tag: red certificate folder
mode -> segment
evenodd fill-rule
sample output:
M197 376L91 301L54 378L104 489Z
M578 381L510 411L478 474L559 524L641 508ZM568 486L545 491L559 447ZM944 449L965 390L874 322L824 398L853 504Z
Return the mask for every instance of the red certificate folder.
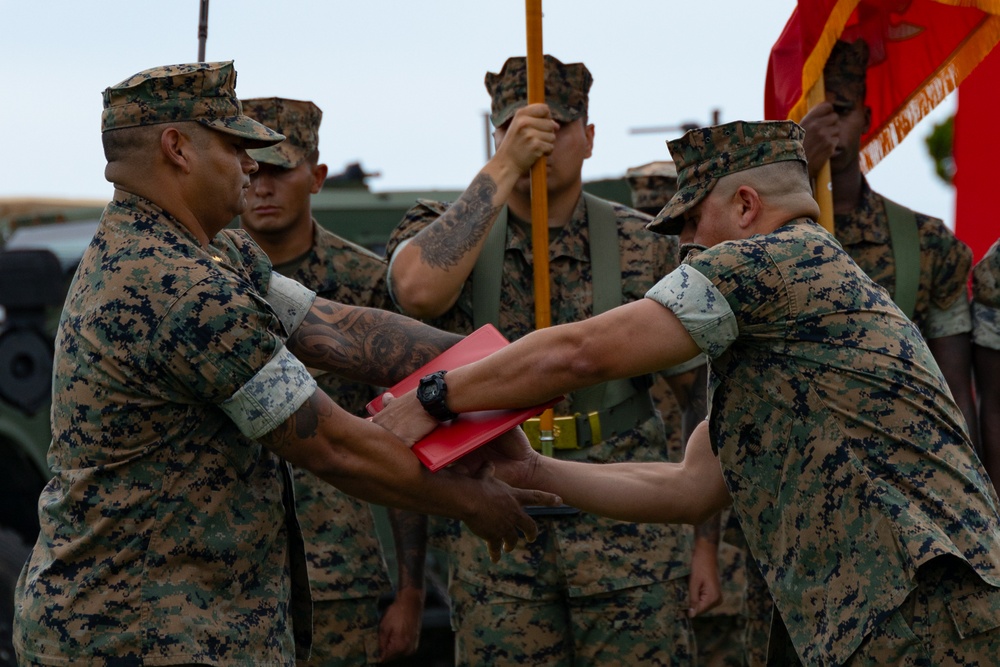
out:
M559 401L561 397L542 405L514 410L498 410L462 413L457 419L441 424L411 448L421 462L431 471L437 471L489 441L521 424L528 419L538 415ZM492 325L486 324L389 389L389 393L398 396L415 389L423 376L441 370L451 370L483 358L509 344L503 335ZM382 396L378 396L367 405L368 412L375 416L382 408Z

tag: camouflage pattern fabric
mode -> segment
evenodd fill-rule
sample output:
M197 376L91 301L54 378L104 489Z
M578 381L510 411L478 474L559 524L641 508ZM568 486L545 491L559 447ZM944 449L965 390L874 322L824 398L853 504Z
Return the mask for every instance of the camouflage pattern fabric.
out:
M249 390L261 415L247 423L282 423L316 390L307 369L284 348L285 327L264 299L277 282L266 255L241 231L223 230L206 249L177 219L145 199L117 190L80 264L66 301L56 343L50 463L54 476L39 498L41 533L17 585L15 643L21 660L50 664L103 665L110 662L292 665L295 653L290 625L291 570L306 564L290 562L279 458L235 427L233 398ZM274 360L285 360L285 370L277 372Z
M670 161L657 161L627 169L625 177L631 193L633 208L655 216L668 203L677 190L677 170L675 164Z
M866 93L866 78L869 61L869 49L867 44L862 38L850 43L842 40L837 40L823 69L825 91L834 95L837 105L852 106L856 103L864 104Z
M379 596L392 590L369 505L345 494L305 470L293 468L297 513L305 542L313 600L335 600ZM274 270L315 290L320 297L350 305L371 306L376 292L384 292L385 262L380 257L326 230L313 221L314 244L306 255L286 264L275 265ZM332 374L316 377L318 385L346 411L361 416L368 416L364 406L377 394L375 388L365 384L349 381Z
M683 225L685 213L702 201L721 177L751 168L784 161L800 161L805 164L806 160L802 143L804 132L797 124L789 121L769 121L755 122L738 121L721 125L690 130L679 139L668 142L668 148L673 158L677 172L677 191L663 209L649 225L649 229L665 234L679 234Z
M980 346L1000 351L1000 241L997 241L976 265L973 271L973 342Z
M242 106L235 92L237 74L231 60L223 62L184 64L157 67L142 71L103 91L102 132L122 128L185 121L194 121L218 131L246 138L259 148L280 142L284 137L243 114Z
M766 582L761 573L759 567L747 548L745 549L746 557L746 565L745 569L746 585L744 602L746 606L746 625L743 642L747 667L764 667L767 663L767 652L774 608L774 604Z
M492 602L514 605L531 604L538 611L540 624L557 615L565 616L582 598L684 578L689 574L692 527L623 523L583 513L577 515L538 519L540 534L536 542L506 555L498 565L491 564L482 541L453 522L441 531L449 541L452 594L461 586L477 587L489 592ZM586 209L581 197L569 223L553 235L550 242L551 320L553 325L591 317L593 296ZM621 249L622 291L625 302L640 298L656 279L677 266L677 238L654 234L645 229L649 217L615 203ZM510 340L519 339L534 329L534 304L530 223L509 215L498 328ZM631 431L583 450L559 450L556 456L594 462L666 460L669 440L679 439L679 417L671 421L677 430L668 435L660 418L652 417ZM447 204L420 199L391 235L386 252L390 258L400 244L435 220L447 209ZM463 334L472 331L472 280L465 284L456 306L430 324ZM624 645L634 642L659 643L661 657L674 649L661 630L676 619L675 601L665 593L661 597L661 627L652 639L621 633L616 640ZM452 614L462 643L481 661L496 648L476 643L476 624L463 619L460 608ZM573 414L573 396L555 407L556 415ZM658 406L664 414L679 413L672 395L669 403ZM524 654L510 658L509 664L533 664ZM586 652L579 639L575 651Z
M769 234L722 243L687 258L685 263L650 291L649 296L674 312L711 360L711 400L710 433L736 513L799 658L807 665L842 664L914 589L918 567L946 554L968 562L990 587L1000 587L1000 502L965 432L964 421L920 332L858 267L830 234L809 220L797 220Z
M917 213L916 217L920 248L920 278L913 318L924 337L930 339L970 332L972 328L967 295L967 288L972 262L972 252L940 220ZM851 214L834 216L834 234L845 250L870 278L893 295L895 291L895 262L886 212L882 197L873 192L865 179L860 203Z
M364 667L378 664L378 636L379 616L378 599L373 597L332 600L319 600L314 603L313 648L309 659L297 661L297 667Z
M593 81L592 75L583 63L565 64L547 53L543 57L544 70L545 102L549 107L554 119L563 123L586 117L588 112L588 94ZM518 109L527 105L527 62L525 57L512 57L507 60L499 73L486 73L485 84L491 98L491 121L495 127L500 127L512 117Z
M456 666L461 667L477 667L481 665L522 665L556 667L615 665L628 666L680 666L696 664L691 622L686 613L688 594L686 577L657 584L645 585L597 595L570 599L567 612L556 613L550 600L500 600L486 588L464 584L453 586L452 604L456 614L469 628L456 636ZM663 613L665 606L675 612L672 618ZM572 637L576 638L571 646L568 639Z
M248 150L248 154L257 162L274 165L286 169L293 169L306 160L312 153L318 149L319 137L318 133L322 118L322 110L312 102L273 97L244 99L241 103L247 116L284 135L284 141L269 147Z

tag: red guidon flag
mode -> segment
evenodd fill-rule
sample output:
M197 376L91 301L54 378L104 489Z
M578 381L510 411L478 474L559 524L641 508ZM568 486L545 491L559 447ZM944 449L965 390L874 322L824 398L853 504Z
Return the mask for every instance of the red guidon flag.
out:
M867 172L904 139L915 125L961 83L1000 41L1000 0L800 0L770 54L765 91L765 118L801 120L808 110L806 99L808 92L821 77L825 63L837 39L852 41L864 38L870 49L866 103L872 110L871 130L862 139L861 161L863 171Z

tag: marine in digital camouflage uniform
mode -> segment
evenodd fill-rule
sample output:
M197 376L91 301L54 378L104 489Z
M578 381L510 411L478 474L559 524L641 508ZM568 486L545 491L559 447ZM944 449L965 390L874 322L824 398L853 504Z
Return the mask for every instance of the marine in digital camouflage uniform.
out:
M692 620L698 648L698 664L702 667L741 667L746 664L745 646L746 608L745 600L746 584L746 543L736 518L727 510L721 513L720 521L722 527L717 556L721 590L721 599L718 605L697 616ZM672 161L656 161L628 169L625 176L635 209L653 216L657 215L677 191L677 169ZM691 390L698 393L697 407L701 412L686 413L683 442L677 439L671 441L671 447L678 447L682 459L683 447L697 423L707 416L707 406L704 395L707 388L707 368L702 362L691 379ZM652 391L657 400L675 401L673 392L659 373Z
M806 132L805 147L812 175L829 159L834 207L834 233L845 249L869 276L896 298L898 274L885 198L871 189L859 166L860 140L870 127L870 110L865 104L869 48L864 40L851 43L840 41L836 43L824 68L825 103L818 105L801 120ZM974 399L972 393L970 333L972 329L967 289L972 262L972 251L954 235L941 220L899 207L904 211L906 224L915 224L919 241L919 279L913 313L908 315L925 337L948 382L951 390L968 421L973 442L978 443Z
M688 615L692 538L690 527L621 523L586 513L538 518L541 531L537 541L512 553L499 565L491 566L480 541L466 531L438 530L449 535L451 618L456 632L456 662L461 665L506 664L536 665L693 664L695 648ZM581 195L581 166L592 148L593 128L587 121L588 92L593 78L582 63L566 64L545 55L546 101L560 129L555 134L544 107L526 106L525 58L509 58L499 74L486 74L498 152L454 205L420 199L392 234L387 248L391 294L404 313L427 318L433 325L456 332L472 332L475 280L472 265L480 254L486 236L506 203L508 216L499 289L498 329L511 341L535 329L528 169L543 150L531 151L533 139L556 146L549 159L551 324L573 322L592 316L594 295L588 203ZM677 240L645 231L649 217L619 204L611 204L620 250L622 302L638 300L660 275L673 269L677 261ZM645 405L633 423L599 443L555 451L558 458L595 461L666 460L669 435L649 400L647 384L640 384L631 401ZM555 407L557 418L579 411L571 396ZM441 304L434 311L423 291L433 284ZM511 180L493 168L513 163ZM419 269L405 275L400 267L409 259ZM676 425L677 401L664 402Z
M1000 241L997 241L974 267L972 274L973 352L979 404L979 425L985 465L995 486L1000 478Z
M731 503L773 596L777 613L768 648L772 665L995 665L1000 646L1000 502L971 444L962 416L922 335L879 285L871 281L828 232L813 222L819 211L809 188L800 126L787 122L738 122L691 131L668 145L679 172L679 191L650 227L706 248L692 253L642 299L585 321L537 331L485 359L447 373L447 408L457 413L534 404L578 387L676 364L703 352L711 358L710 418L695 430L681 465L662 463L587 465L539 456L526 445L480 451L507 481L553 490L566 502L590 511L644 521L695 522ZM408 439L431 427L416 400L404 395L380 423L393 429L408 424Z
M104 91L102 134L108 164L105 173L116 189L69 290L56 340L50 463L53 475L39 499L40 534L17 585L14 641L20 663L55 665L156 664L293 665L296 652L305 658L310 647L311 605L303 547L291 499L291 478L283 458L366 500L468 518L494 546L534 527L516 505L555 502L544 494L513 492L493 479L427 473L405 445L378 426L344 413L316 385L306 366L390 385L453 344L456 338L394 314L327 302L300 284L273 272L269 258L241 231L222 229L244 209L244 190L256 165L245 149L265 147L285 138L244 115L235 91L236 72L231 61L166 66L145 70Z
M270 97L241 100L246 115L287 137L279 145L247 151L259 164L258 172L252 173L247 205L239 224L270 257L276 272L300 282L325 299L358 306L378 306L373 296L384 294L385 261L373 253L321 227L311 215L310 197L322 188L328 167L319 161L319 129L323 113L313 102ZM305 544L313 606L313 650L308 665L372 665L379 660L379 598L392 590L370 506L330 486L305 469L293 468L296 509ZM349 413L367 417L365 406L377 394L373 387L324 373L316 378L319 386ZM412 619L411 629L419 630L419 617Z

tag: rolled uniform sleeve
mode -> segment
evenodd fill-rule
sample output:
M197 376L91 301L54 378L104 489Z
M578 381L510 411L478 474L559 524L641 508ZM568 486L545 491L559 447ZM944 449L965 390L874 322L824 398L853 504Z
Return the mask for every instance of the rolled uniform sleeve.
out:
M175 390L177 400L216 404L229 417L245 436L257 438L271 431L297 410L312 395L317 386L309 371L284 345L284 330L297 327L315 296L310 290L303 291L292 281L275 274L267 294L277 307L272 307L247 283L206 280L194 287L188 297L177 301L160 326L152 346L154 360Z
M723 353L737 338L739 333L735 315L727 300L710 280L696 269L688 265L682 265L662 279L647 292L646 297L659 303L674 313L702 351L713 359Z
M923 253L932 259L932 281L930 285L930 297L926 319L922 327L925 338L932 339L972 332L972 320L967 288L972 267L972 253L970 248L959 240L939 220L931 219L921 225Z

